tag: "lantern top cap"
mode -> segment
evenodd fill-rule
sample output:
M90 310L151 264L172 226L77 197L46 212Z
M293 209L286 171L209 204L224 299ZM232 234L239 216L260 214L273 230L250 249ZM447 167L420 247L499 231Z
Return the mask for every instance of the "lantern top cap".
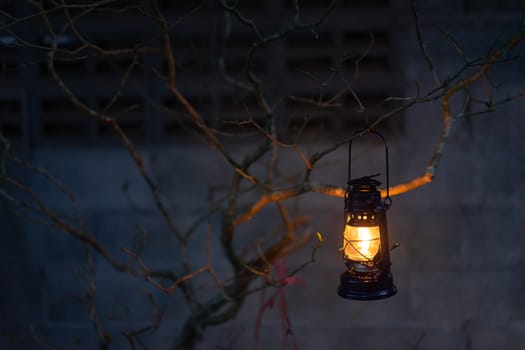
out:
M373 174L375 175L366 176L351 180L351 181L348 182L352 189L352 192L368 192L375 191L377 187L381 184L381 182L373 178L378 176L381 174Z

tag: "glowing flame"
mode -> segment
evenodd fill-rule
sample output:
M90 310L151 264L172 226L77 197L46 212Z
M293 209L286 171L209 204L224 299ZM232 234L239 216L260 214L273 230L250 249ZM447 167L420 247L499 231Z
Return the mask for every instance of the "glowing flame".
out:
M345 257L350 260L357 261L371 261L378 252L380 245L380 233L379 226L363 227L359 227L347 225L344 232L343 247Z

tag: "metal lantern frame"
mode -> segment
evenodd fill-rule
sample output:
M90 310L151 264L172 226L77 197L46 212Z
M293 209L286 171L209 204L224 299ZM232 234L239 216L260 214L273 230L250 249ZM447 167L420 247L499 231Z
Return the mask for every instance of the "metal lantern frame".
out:
M391 265L386 213L392 203L389 193L389 161L387 144L383 135L375 130L367 129L368 133L376 136L382 140L385 149L386 171L386 196L382 201L381 194L377 188L381 183L375 179L379 174L370 175L351 180L352 139L349 143L348 168L348 186L345 195L345 229L363 228L379 230L379 246L374 256L365 256L354 244L359 245L358 240L348 240L343 232L343 245L341 249L347 270L341 274L338 293L342 298L357 300L374 300L387 298L397 294L397 289L393 283L393 279L390 269ZM352 249L363 255L357 259L353 259L345 253L347 245L351 245Z

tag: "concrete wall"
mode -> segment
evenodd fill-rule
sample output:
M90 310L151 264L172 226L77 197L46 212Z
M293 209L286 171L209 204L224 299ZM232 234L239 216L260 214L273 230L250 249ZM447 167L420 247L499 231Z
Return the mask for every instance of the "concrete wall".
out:
M298 203L312 221L312 232L321 231L327 241L318 252L317 261L299 273L306 285L286 288L286 299L294 336L300 349L340 348L381 349L525 349L525 252L525 210L522 205L525 198L525 101L515 101L491 114L461 119L455 125L434 182L418 190L396 197L388 216L391 241L401 243L392 253L394 279L399 291L394 298L372 302L354 302L339 298L335 292L344 266L337 253L342 231L342 200L314 194L305 195ZM7 349L36 349L35 338L58 349L96 348L96 339L87 308L74 298L85 291L84 283L76 272L85 264L84 247L62 232L32 224L3 211L0 218L3 241L0 248L0 346ZM77 193L77 201L88 225L113 253L125 260L120 247L132 247L138 224L149 233L144 257L152 266L170 268L180 259L177 244L160 219L151 213L152 199L127 154L116 148L71 148L43 147L22 152L25 158L49 170ZM168 307L164 321L158 331L143 338L151 349L170 349L187 311L181 300L163 294L140 279L118 273L96 256L97 285L96 301L104 326L111 333L113 349L127 348L127 342L120 332L148 325L153 317L147 294L152 295L160 307ZM141 150L175 216L184 228L189 226L191 217L203 211L208 197L207 185L227 185L231 170L205 146L181 144ZM490 6L453 2L426 1L421 4L421 12L426 11L424 31L441 78L461 65L461 59L432 25L438 23L454 33L471 55L482 54L497 35L512 31L506 23L517 23L506 11L503 20ZM403 132L390 138L392 182L398 183L423 173L439 135L441 123L439 103L431 103L415 107L405 114ZM258 294L249 297L237 319L207 332L201 349L225 348L246 349L251 347L256 318L260 303ZM405 96L414 96L417 81L423 90L433 83L416 44L412 21L400 17L400 64L406 83ZM341 185L346 181L346 150L341 149L322 162L314 175L315 179ZM266 313L261 326L260 349L275 349L281 345L281 319L278 305ZM525 72L522 61L498 68L492 79L504 82L499 98L522 90ZM382 167L381 149L369 143L356 144L356 170L365 174ZM39 176L20 172L19 176L26 179L55 208L69 209L68 201ZM246 243L271 229L276 214L269 209L240 229ZM192 240L191 256L195 268L205 261L203 240ZM311 248L307 245L287 260L289 270L309 259ZM280 167L283 173L295 170L301 161L291 152L283 154ZM224 278L230 272L219 250L213 250L212 259ZM125 183L129 184L131 198L143 211L134 213L120 188ZM204 295L214 283L209 277L199 277L197 284ZM212 216L212 241L216 242L220 218ZM230 144L231 149L253 146L242 144ZM501 8L517 6L506 1ZM268 289L266 297L276 292ZM482 87L474 93L484 94Z

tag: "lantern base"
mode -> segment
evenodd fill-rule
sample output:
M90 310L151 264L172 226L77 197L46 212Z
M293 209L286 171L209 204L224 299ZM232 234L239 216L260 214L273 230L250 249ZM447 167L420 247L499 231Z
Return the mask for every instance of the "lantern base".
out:
M377 279L366 280L357 277L349 271L345 271L340 278L341 283L337 291L338 295L346 299L359 300L376 300L391 297L397 293L397 289L393 283L393 278L391 273L386 274Z

